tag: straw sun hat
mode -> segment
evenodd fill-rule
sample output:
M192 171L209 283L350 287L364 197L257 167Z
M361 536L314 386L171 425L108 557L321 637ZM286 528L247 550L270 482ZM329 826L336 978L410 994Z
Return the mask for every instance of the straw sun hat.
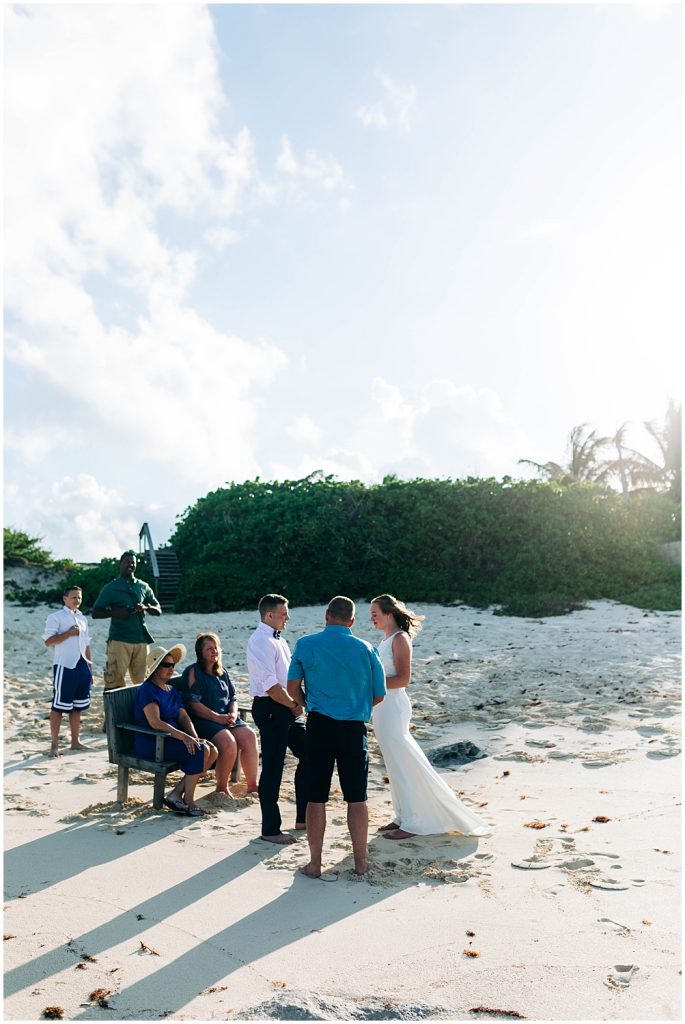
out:
M160 645L153 646L147 655L147 677L152 676L155 671L168 654L176 665L185 658L187 651L185 645L179 643L167 649Z

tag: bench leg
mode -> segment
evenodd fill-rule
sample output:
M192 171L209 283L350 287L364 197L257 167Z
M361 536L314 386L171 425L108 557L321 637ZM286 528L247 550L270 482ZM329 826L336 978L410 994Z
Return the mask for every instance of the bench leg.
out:
M128 799L129 768L120 764L118 767L117 788L117 801L123 804Z
M164 774L159 773L155 775L153 802L153 807L158 810L162 809L166 779Z
M235 761L232 770L231 769L230 781L234 783L239 781L241 770L240 755L240 750L238 748Z

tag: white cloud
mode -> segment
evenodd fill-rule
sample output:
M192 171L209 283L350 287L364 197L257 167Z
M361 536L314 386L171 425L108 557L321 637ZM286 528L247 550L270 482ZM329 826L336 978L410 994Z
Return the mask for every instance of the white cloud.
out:
M407 132L411 127L412 121L417 109L417 87L411 82L404 84L398 83L386 74L380 71L375 71L375 77L382 87L382 96L379 100L359 106L356 111L357 116L365 126L370 127L388 128L392 127Z
M324 156L311 149L306 151L303 158L298 160L295 156L290 138L284 135L281 140L281 146L276 162L276 168L283 183L287 185L290 195L300 199L305 198L313 192L337 194L340 196L340 205L344 207L349 206L351 194L354 190L338 161L331 155Z
M5 431L5 446L8 451L16 451L25 462L33 463L40 462L51 452L68 439L64 431L45 426L39 427L32 427L24 431L20 431L10 428Z
M307 445L314 445L320 442L322 433L321 429L308 415L301 415L296 417L288 429L289 436L299 443Z
M78 474L54 482L46 491L30 486L12 494L6 494L7 510L7 521L19 523L31 535L48 538L47 545L56 557L69 557L83 561L99 561L105 553L114 555L131 546L137 547L138 530L145 516L145 509L140 504L125 500L116 489L103 486L90 474Z
M9 10L6 29L6 299L13 318L7 336L7 359L50 384L54 400L53 419L66 399L84 404L96 427L104 427L123 447L171 465L187 478L208 482L255 474L252 428L273 376L286 362L274 344L257 343L217 330L189 305L186 294L196 272L199 251L170 244L164 228L166 213L191 221L215 248L233 241L233 219L251 189L262 191L249 131L244 127L231 139L220 130L225 101L220 84L213 24L207 9L196 5L158 6L37 6ZM106 325L98 308L92 282L98 278L125 291L139 313L134 326ZM41 457L35 431L18 431L10 441L29 457Z

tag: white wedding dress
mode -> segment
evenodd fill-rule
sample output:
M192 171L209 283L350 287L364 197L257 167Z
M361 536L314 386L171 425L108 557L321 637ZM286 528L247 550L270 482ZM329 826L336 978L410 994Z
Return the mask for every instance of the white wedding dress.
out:
M428 835L455 832L470 836L487 836L492 832L486 823L462 804L453 791L431 765L409 731L412 708L405 688L388 689L385 699L373 708L372 723L389 776L394 820L403 830L419 835ZM392 651L394 633L380 643L378 651L387 676L395 676L396 672Z

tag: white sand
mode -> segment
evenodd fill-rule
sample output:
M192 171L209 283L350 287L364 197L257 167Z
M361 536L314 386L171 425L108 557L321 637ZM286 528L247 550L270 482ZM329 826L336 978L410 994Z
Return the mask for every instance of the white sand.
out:
M309 880L295 870L307 860L306 840L284 849L259 842L259 805L246 798L199 821L151 810L151 777L133 780L128 807L117 810L115 769L107 763L105 736L95 729L101 718L101 678L107 623L94 623L97 690L83 732L94 751L47 759L51 655L39 639L48 609L5 608L5 1017L38 1020L45 1006L62 1006L68 1019L452 1019L498 1019L474 1008L501 1009L539 1020L679 1020L680 617L602 602L571 616L536 621L497 617L465 607L415 606L428 617L416 644L412 695L416 738L426 749L462 738L474 741L489 756L445 775L452 786L493 825L493 836L479 841L444 835L392 843L371 832L371 875L354 877L340 794L329 804L324 880ZM226 661L243 700L247 699L244 646L256 619L250 612L213 615L167 615L150 623L158 641L191 643L200 628L221 633ZM374 741L369 803L373 829L390 818L390 796ZM322 625L323 608L293 609L289 641ZM294 824L292 762L287 762L282 803L286 827ZM378 642L368 623L368 606L359 606L358 633ZM106 990L107 1010L88 1000L97 989ZM199 787L200 802L209 808L210 779Z

